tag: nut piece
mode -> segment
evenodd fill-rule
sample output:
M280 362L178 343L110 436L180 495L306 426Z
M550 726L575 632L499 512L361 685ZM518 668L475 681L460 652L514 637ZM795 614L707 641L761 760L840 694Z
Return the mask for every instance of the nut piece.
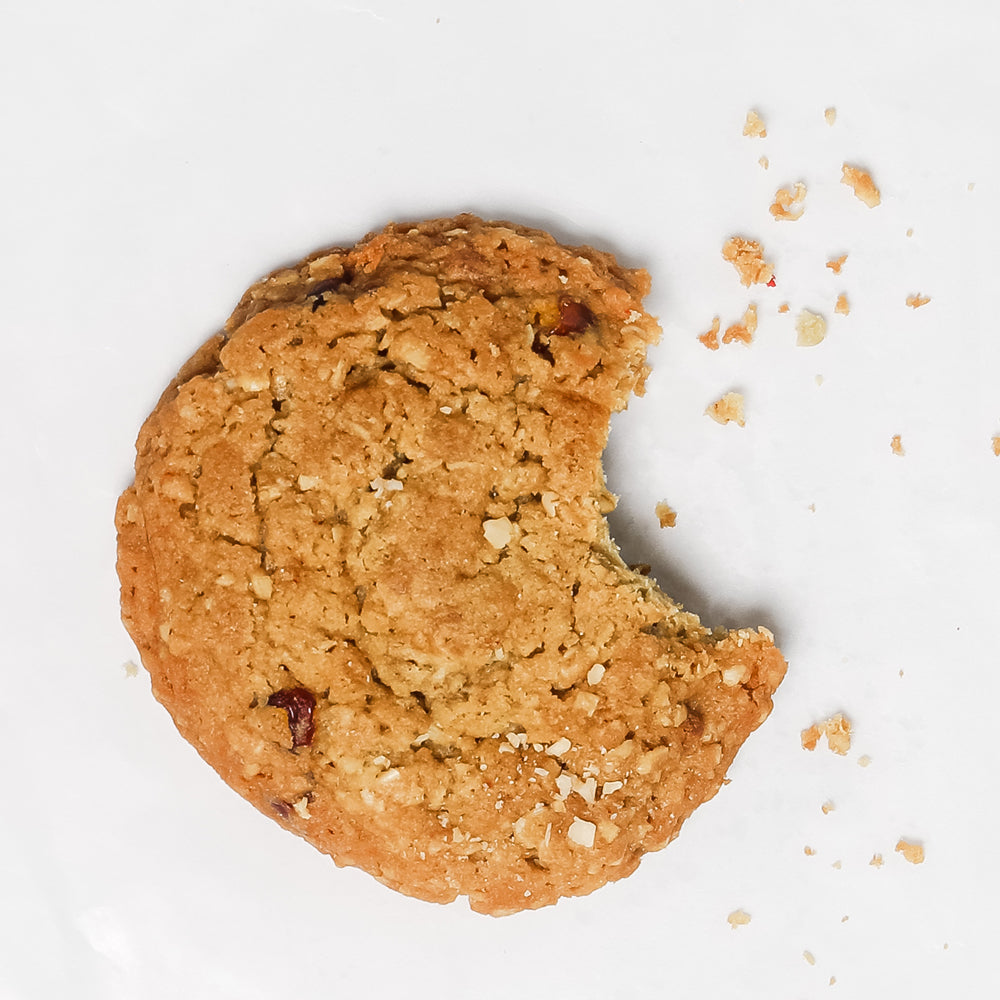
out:
M797 335L797 346L803 347L816 346L824 340L826 335L826 321L823 316L804 309L797 316L795 324Z
M745 124L743 130L743 135L753 137L764 138L767 134L765 124L757 112L751 109L747 112Z
M902 853L905 860L914 865L923 863L925 857L923 845L912 843L900 838L895 847L895 852Z
M881 200L879 190L875 185L869 173L859 168L844 163L842 167L842 182L852 188L856 196L870 208L878 206Z
M745 426L744 407L744 398L742 394L730 391L708 407L705 412L714 420L722 425L734 421L741 427Z
M739 237L732 237L723 245L722 254L725 259L733 264L739 275L742 284L748 287L753 283L766 284L774 277L773 265L764 259L762 246L759 242Z
M594 844L596 832L596 824L576 817L571 824L568 830L567 837L573 842L581 846L588 848L592 848Z

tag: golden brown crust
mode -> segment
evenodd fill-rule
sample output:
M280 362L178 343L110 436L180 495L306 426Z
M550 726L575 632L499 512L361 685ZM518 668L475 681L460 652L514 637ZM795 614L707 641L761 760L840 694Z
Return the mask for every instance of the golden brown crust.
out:
M620 561L603 517L613 504L599 467L610 415L644 384L646 347L660 331L641 303L649 277L589 248L564 248L541 232L465 217L388 228L349 250L324 251L251 287L226 326L164 396L138 436L135 484L122 495L117 512L123 615L161 699L183 734L239 794L343 864L361 867L395 889L435 902L466 895L475 909L500 915L590 891L635 869L643 852L665 846L694 807L715 794L740 744L766 717L786 665L766 631L710 632Z

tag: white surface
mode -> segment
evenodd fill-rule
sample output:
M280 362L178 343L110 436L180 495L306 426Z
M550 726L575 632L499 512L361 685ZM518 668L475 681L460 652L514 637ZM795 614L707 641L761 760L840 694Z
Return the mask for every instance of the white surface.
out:
M406 996L513 998L988 996L1000 981L995 953L997 640L1000 463L989 442L1000 430L1000 338L996 337L998 16L995 4L736 2L615 3L283 2L128 4L6 4L0 65L5 474L0 502L9 553L2 576L4 787L0 802L0 998L100 998ZM628 559L649 562L665 587L710 623L770 625L792 664L770 720L748 743L731 772L732 783L630 879L586 898L500 921L400 898L361 873L340 870L239 801L178 737L141 676L125 676L134 650L118 621L112 508L129 477L135 431L180 362L218 325L253 279L324 244L350 242L387 221L468 210L547 226L562 238L609 247L653 274L651 306L665 326L646 395L614 423L608 459L611 487L623 497L613 525ZM744 290L718 251L733 232L759 237L776 265L777 288ZM855 721L855 744L847 759L800 749L799 730L838 709ZM695 339L717 315L732 323L752 299L761 309L756 344L707 352ZM777 224L766 211L777 186L799 180L810 189L801 221ZM871 168L884 203L869 211L838 181L844 159ZM719 426L702 415L706 404L732 388L746 393L747 427ZM828 340L812 350L794 347L793 315L803 306L828 315ZM928 860L914 868L892 850L901 835L924 843ZM766 140L740 135L750 106L767 120ZM676 529L660 530L652 507L664 498L679 512ZM725 917L739 907L754 919L733 931ZM848 318L831 312L842 289L852 304ZM933 300L917 312L903 305L918 290ZM839 278L823 262L850 254Z

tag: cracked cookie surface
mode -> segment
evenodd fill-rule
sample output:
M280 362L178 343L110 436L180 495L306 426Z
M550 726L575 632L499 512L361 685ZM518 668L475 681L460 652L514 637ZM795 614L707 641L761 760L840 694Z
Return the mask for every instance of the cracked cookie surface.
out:
M566 248L539 231L463 216L411 226L393 225L351 249L323 251L252 286L226 326L184 366L139 433L135 482L120 498L117 513L123 616L161 700L183 734L230 785L266 814L345 865L359 866L399 891L442 903L464 894L476 910L499 915L585 893L633 871L644 853L667 845L693 809L716 793L741 743L766 717L786 666L767 630L711 631L621 561L604 519L614 504L600 468L610 415L644 386L646 347L659 336L658 324L641 308L649 277L592 248Z

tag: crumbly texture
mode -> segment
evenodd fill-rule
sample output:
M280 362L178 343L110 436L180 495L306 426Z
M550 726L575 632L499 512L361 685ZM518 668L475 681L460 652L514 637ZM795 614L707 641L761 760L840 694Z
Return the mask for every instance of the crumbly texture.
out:
M723 258L733 264L740 278L742 284L748 287L752 284L767 284L774 276L773 265L765 259L762 245L757 241L740 237L732 237L724 243L722 250Z
M904 839L900 838L897 843L894 849L896 853L901 853L904 859L908 862L915 865L923 863L925 859L925 854L923 846L921 844L909 842Z
M735 392L729 392L707 407L706 412L712 419L721 424L735 422L741 427L745 426L744 398L742 394Z
M806 186L800 182L796 182L793 188L779 188L769 209L772 216L778 221L796 221L802 216L805 206Z
M870 208L878 206L881 201L880 191L875 185L870 173L860 168L844 163L842 167L842 182L852 188L857 198Z
M929 303L931 299L918 293L907 296L906 301L906 305L914 309L919 308Z
M809 727L801 732L801 743L804 748L810 751L815 750L822 735L826 737L830 750L839 755L845 755L850 751L852 726L849 720L841 713L836 714Z
M749 110L747 113L742 135L752 137L765 138L767 134L765 123L756 110Z
M716 794L741 743L767 716L786 665L767 630L710 631L622 561L604 519L614 505L600 466L611 414L644 386L646 349L660 330L641 305L650 279L594 249L562 247L545 233L466 216L387 228L351 249L325 250L252 286L225 327L185 365L139 433L135 483L121 496L116 513L123 614L159 698L182 733L229 784L261 811L345 865L361 867L394 889L438 903L466 895L474 909L498 915L553 903L632 873L645 852L665 847L694 808Z
M723 344L738 342L750 345L757 330L758 320L756 304L750 303L747 308L741 320L729 326L724 333L722 339Z
M677 514L664 500L656 504L655 511L661 528L672 527L676 526Z
M804 347L816 346L825 339L827 330L826 319L821 315L804 309L799 312L796 318L795 325L797 335L796 342L797 346Z

